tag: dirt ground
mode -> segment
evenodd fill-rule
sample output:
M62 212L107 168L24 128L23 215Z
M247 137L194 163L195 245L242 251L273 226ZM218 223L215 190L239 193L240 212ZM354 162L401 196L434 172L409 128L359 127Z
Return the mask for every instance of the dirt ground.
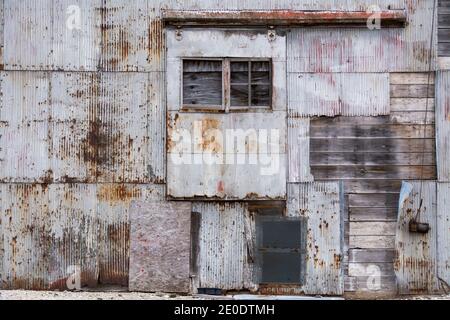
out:
M145 293L120 291L94 292L48 291L11 290L0 290L0 300L162 300L173 299L177 300L184 299L194 300L209 299L224 299L228 300L255 299L269 299L292 300L325 299L329 299L331 298L313 297L271 296L238 295L232 296L233 295L219 297L211 296L193 296L191 295L185 296L166 293ZM403 300L405 299L418 300L450 300L450 295L440 295L438 296L423 296L401 297L395 298Z

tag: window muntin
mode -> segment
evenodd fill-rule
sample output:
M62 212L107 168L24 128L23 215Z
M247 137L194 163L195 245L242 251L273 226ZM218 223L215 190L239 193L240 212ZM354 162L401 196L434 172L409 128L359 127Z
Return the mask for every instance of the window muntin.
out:
M223 62L220 60L197 60L185 59L183 62L183 105L196 106L205 106L221 108L223 104Z
M218 60L206 59L191 59L183 59L183 85L182 104L184 109L194 109L199 108L225 111L257 109L266 109L271 108L272 94L272 68L270 59L229 59L227 58Z

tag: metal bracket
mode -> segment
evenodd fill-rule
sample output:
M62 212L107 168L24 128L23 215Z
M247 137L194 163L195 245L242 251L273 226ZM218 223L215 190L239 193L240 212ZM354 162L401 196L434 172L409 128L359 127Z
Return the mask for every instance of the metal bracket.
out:
M267 37L269 41L274 41L276 38L276 32L273 26L270 26L267 33Z
M183 34L182 30L180 26L179 25L175 31L175 37L177 41L181 41L182 39L182 34Z

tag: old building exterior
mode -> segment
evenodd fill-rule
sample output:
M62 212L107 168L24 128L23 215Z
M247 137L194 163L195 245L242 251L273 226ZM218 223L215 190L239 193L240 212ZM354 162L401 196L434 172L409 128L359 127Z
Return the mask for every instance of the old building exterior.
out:
M194 293L215 289L269 294L318 295L388 295L444 292L450 284L450 168L448 157L450 150L450 2L445 0L244 0L205 1L149 0L0 0L0 91L0 289L70 289L75 284L85 288L119 284L131 290Z

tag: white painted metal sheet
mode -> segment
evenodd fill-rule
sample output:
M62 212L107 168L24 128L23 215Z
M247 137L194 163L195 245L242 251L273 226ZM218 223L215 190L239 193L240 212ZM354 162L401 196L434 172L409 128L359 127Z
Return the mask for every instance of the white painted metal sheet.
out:
M389 75L386 73L289 73L288 78L289 87L288 94L288 108L290 117L305 116L334 116L338 115L351 116L370 116L385 115L389 114L390 109L389 90Z
M168 123L167 164L167 188L168 196L175 198L193 198L198 197L227 200L232 199L284 199L286 191L286 112L211 114L170 112Z
M309 130L310 122L309 118L300 118L288 118L288 172L289 170L288 178L288 182L309 182L313 181L313 177L311 173L309 157L310 155L310 151Z

